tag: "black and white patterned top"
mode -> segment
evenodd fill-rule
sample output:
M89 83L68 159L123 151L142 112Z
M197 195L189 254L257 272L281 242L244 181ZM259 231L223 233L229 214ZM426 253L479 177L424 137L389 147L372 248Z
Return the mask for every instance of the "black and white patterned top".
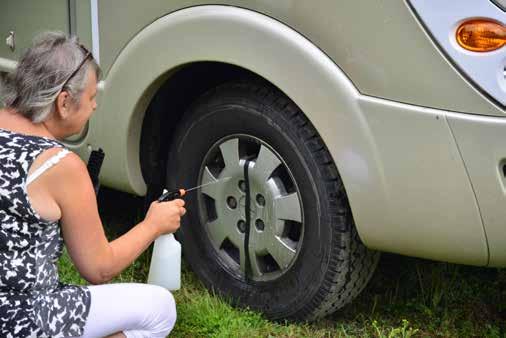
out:
M33 209L27 197L26 184L28 170L35 158L45 150L56 147L64 147L61 143L47 138L20 134L0 129L0 337L11 338L24 337L70 337L81 336L90 307L90 292L86 286L67 285L58 281L57 261L63 251L63 240L61 236L59 223L46 221Z

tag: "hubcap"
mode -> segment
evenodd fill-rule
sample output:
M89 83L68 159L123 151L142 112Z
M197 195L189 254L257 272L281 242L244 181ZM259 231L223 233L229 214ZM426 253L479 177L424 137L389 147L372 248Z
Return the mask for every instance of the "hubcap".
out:
M222 183L213 184L202 187L199 194L199 205L205 230L210 240L227 267L245 274L245 254L244 245L246 226L246 197L245 193L244 168L247 159L249 159L250 216L249 249L252 279L262 281L274 279L286 272L294 262L301 247L304 230L303 211L299 190L291 172L281 157L266 143L252 136L238 135L234 137L221 140L210 149L202 164L199 184L204 184L231 177Z

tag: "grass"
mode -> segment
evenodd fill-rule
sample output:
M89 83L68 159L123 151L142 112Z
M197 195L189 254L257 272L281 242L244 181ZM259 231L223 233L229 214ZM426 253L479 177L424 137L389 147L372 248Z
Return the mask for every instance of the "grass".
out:
M351 304L330 316L313 323L277 323L268 321L259 314L249 310L232 308L223 300L209 292L183 262L182 289L174 292L178 309L178 321L170 337L506 337L506 270L482 268L435 262L389 254L383 254L378 268L369 284L359 297ZM139 207L140 200L131 196L103 189L100 197L101 215L104 223L110 225L106 228L108 237L113 238L125 231L140 217L139 208L124 208L125 203ZM115 278L113 282L146 282L151 251L147 250L127 269ZM61 280L68 283L84 284L65 252L59 263Z

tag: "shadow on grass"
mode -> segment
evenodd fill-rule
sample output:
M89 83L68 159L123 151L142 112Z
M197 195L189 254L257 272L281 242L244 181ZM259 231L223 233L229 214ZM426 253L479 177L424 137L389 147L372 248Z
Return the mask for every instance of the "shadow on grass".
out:
M409 336L396 329L402 327L403 320L407 320L410 326L418 329L416 336L469 337L505 337L506 301L506 269L483 268L437 262L385 253L381 258L378 268L366 288L354 302L328 317L311 324L300 324L301 326L286 326L288 331L277 331L276 324L265 324L256 335L263 336L276 335L289 337L310 336L332 337L337 336ZM112 239L127 231L136 223L143 219L143 198L138 197L108 189L102 188L99 195L99 209L108 237ZM221 336L222 328L208 329L202 328L202 318L191 319L191 312L199 312L204 304L220 307L219 313L229 316L236 311L229 308L224 310L222 302L213 303L212 296L205 290L192 273L186 272L186 278L191 288L181 293L178 301L191 304L186 308L182 307L184 317L182 325L183 329L177 329L178 336L191 336L191 331L199 336L204 331L206 336ZM150 256L148 251L127 271L127 275L122 274L117 281L143 281L147 274ZM223 319L209 315L218 327ZM255 323L262 319L254 314L249 320Z

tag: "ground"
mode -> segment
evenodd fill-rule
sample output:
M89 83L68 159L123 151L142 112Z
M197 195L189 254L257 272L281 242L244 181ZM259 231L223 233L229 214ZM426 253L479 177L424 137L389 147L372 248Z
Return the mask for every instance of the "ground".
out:
M390 254L382 254L379 266L365 290L353 303L330 316L313 323L276 323L267 321L260 314L244 309L235 309L205 289L183 261L182 289L174 292L178 310L178 321L170 337L506 337L506 269L482 268L436 262ZM110 239L117 237L142 218L143 199L102 187L99 197L100 213ZM146 282L151 252L151 246L140 258L112 282ZM64 254L59 263L61 279L65 282L86 284L74 268L68 256Z

